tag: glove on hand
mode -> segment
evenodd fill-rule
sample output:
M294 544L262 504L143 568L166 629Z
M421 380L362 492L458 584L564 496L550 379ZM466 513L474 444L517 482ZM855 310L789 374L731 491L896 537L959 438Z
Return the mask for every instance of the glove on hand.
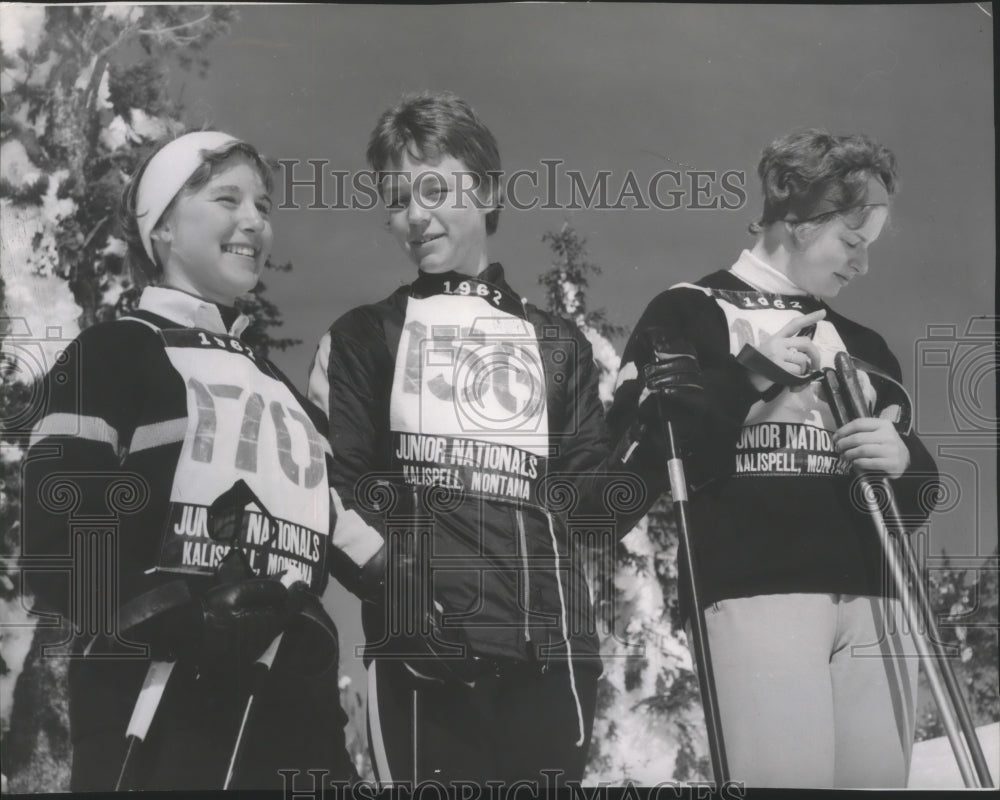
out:
M201 595L192 597L193 592L185 592L187 601L164 610L129 631L129 637L150 644L153 658L160 660L177 660L194 666L204 673L223 675L252 664L285 628L296 608L288 591L278 580L266 578L247 578L240 581L227 582L214 585Z
M695 426L705 407L704 390L699 363L691 347L682 342L669 342L660 328L647 328L642 331L643 340L640 345L650 361L643 369L644 388L639 398L639 406L628 436L632 443L628 452L630 459L633 450L640 445L636 458L651 468L662 468L668 449L665 421L670 420L674 425L675 433L682 442L688 437L689 429Z
M209 589L201 599L203 617L198 662L205 671L211 671L215 668L250 664L262 654L278 634L284 631L292 614L288 590L278 581L270 578L249 578L236 583L222 584Z
M698 408L703 405L703 386L700 366L693 348L685 342L667 340L661 329L648 328L644 332L652 359L644 368L645 392L658 395L665 400L666 411Z

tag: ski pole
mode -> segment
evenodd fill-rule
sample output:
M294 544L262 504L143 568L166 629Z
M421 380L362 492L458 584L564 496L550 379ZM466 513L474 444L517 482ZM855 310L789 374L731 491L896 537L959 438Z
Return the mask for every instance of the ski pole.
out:
M719 709L704 612L697 583L697 571L687 515L687 488L683 462L679 454L672 425L664 411L661 396L659 410L666 429L669 458L667 464L674 512L680 538L679 557L689 579L690 597L693 608L692 619L692 641L703 707L716 787L720 788L730 780Z
M235 768L240 751L244 733L256 694L263 684L264 678L272 665L284 634L279 633L260 657L254 662L255 675L250 695L245 706L240 725L228 767L223 789L229 789L234 773Z
M917 598L918 607L923 609L928 639L933 649L937 663L941 665L941 671L947 692L951 698L959 725L965 737L976 772L982 787L993 788L992 778L979 740L975 733L975 727L970 710L961 689L945 648L937 625L933 615L933 609L923 581L923 574L909 541L901 534L896 538L907 564Z
M912 633L913 641L937 706L939 710L965 786L971 788L978 787L966 749L958 731L954 716L942 685L942 679L924 638L920 633L922 622L911 595L909 581L878 504L872 482L863 475L859 479L866 508L872 520ZM824 376L824 381L838 428L851 419L852 412L845 399L847 392L842 389L842 382L834 371L826 370Z
M263 687L266 676L272 666L283 637L283 633L279 633L260 656L256 660L253 666L255 674L251 686L251 690L245 706L229 763L224 783L222 789L229 789L240 752L245 730L256 695ZM304 582L300 572L294 568L290 568L282 577L280 582L287 588L298 582Z
M923 575L905 532L905 527L890 482L885 478L865 476L860 478L863 496L876 526L903 603L904 588L907 596L904 609L911 624L915 643L965 784L969 788L992 787L992 779L966 702L945 650L923 582ZM845 421L868 416L856 369L847 352L835 356L836 377L839 381ZM879 495L887 500L885 511L879 508L876 499ZM885 518L896 532L895 547Z
M175 661L162 661L154 660L150 664L135 704L126 733L128 746L114 791L123 791L136 744L144 741L163 695L165 687L175 665Z

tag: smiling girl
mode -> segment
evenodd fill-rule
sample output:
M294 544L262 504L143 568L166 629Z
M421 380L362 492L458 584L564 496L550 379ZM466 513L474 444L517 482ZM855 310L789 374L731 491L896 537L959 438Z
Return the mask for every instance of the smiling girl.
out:
M123 194L121 221L134 273L148 283L134 313L84 330L45 380L47 411L33 430L25 475L25 555L52 556L103 549L99 558L74 562L74 572L40 571L27 579L39 607L58 612L72 622L72 659L69 671L73 792L120 788L175 790L283 788L281 770L323 769L329 778L349 780L355 775L344 745L344 715L339 705L336 632L318 601L326 583L326 550L350 525L331 508L322 415L269 363L240 340L250 321L235 308L236 299L255 288L272 245L271 172L253 146L221 132L196 132L167 143L140 166ZM148 734L126 762L127 728L151 662L169 665ZM82 515L106 519L111 535L81 541L73 523ZM263 673L256 660L277 640L271 670ZM244 715L253 689L252 713Z
M868 251L885 227L896 182L895 158L887 148L864 136L837 136L812 129L778 139L765 149L758 168L764 191L764 216L750 227L758 240L728 269L662 293L648 305L625 351L619 386L608 421L614 432L625 432L636 418L645 366L661 358L648 347L653 329L678 352L694 351L700 363L704 387L700 421L686 424L692 527L731 778L752 787L905 787L915 724L916 668L910 636L901 634L899 605L886 581L879 542L859 501L852 501L851 467L892 477L905 515L919 519L931 511L917 502L919 486L937 476L932 459L907 426L908 399L899 385L900 365L879 334L834 312L826 303L868 272ZM873 416L837 428L818 383L798 380L832 364L840 350L856 358ZM650 472L650 488L665 489L663 473Z

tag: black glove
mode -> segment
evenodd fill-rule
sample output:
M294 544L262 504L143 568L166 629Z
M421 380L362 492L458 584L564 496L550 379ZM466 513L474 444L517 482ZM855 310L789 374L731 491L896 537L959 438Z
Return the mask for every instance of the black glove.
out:
M682 342L670 342L659 328L646 328L640 334L639 349L649 360L642 373L644 387L636 414L632 421L627 438L620 442L619 447L623 452L622 463L660 471L665 467L669 449L664 421L669 420L673 425L676 443L683 448L688 443L690 430L696 427L705 407L705 395L698 361L692 347Z
M250 665L264 652L278 634L284 631L292 614L288 590L277 580L270 578L250 578L239 582L219 585L209 589L201 599L203 615L200 649L199 666L208 671L217 666Z
M651 360L644 368L643 374L646 390L652 394L642 405L647 405L651 399L658 415L665 413L673 422L673 416L678 413L682 418L700 410L704 405L704 387L699 363L694 349L684 341L669 341L660 329L650 328L643 332L648 344Z
M249 666L263 653L277 635L284 631L296 608L288 591L278 580L271 578L248 578L240 581L216 584L199 595L190 590L187 601L157 614L128 632L128 638L150 644L154 660L176 660L195 667L202 673L224 675Z

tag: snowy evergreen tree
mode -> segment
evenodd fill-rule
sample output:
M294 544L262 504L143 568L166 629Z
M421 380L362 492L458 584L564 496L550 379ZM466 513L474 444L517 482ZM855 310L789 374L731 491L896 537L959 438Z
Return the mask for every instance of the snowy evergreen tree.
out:
M598 704L585 783L621 785L627 781L649 785L664 781L697 781L709 778L710 767L696 675L683 630L679 628L676 555L678 540L669 498L661 498L646 517L619 544L613 564L594 557L589 573L602 625L602 653L605 669L599 687ZM611 340L627 331L609 322L603 309L589 309L587 296L588 278L601 270L587 258L586 241L566 222L559 231L542 236L554 253L553 265L538 279L546 288L547 308L574 321L592 344L595 359L601 368L600 395L606 407L612 399L620 358Z
M928 593L933 604L941 636L947 647L957 649L959 657L951 662L969 707L974 724L980 726L1000 721L1000 657L998 653L998 577L1000 573L1000 556L995 548L993 554L977 568L955 569L947 555L943 554L944 567L928 571ZM918 720L917 739L922 740L946 735L938 710L931 697L925 678L921 672L920 694L923 699Z

